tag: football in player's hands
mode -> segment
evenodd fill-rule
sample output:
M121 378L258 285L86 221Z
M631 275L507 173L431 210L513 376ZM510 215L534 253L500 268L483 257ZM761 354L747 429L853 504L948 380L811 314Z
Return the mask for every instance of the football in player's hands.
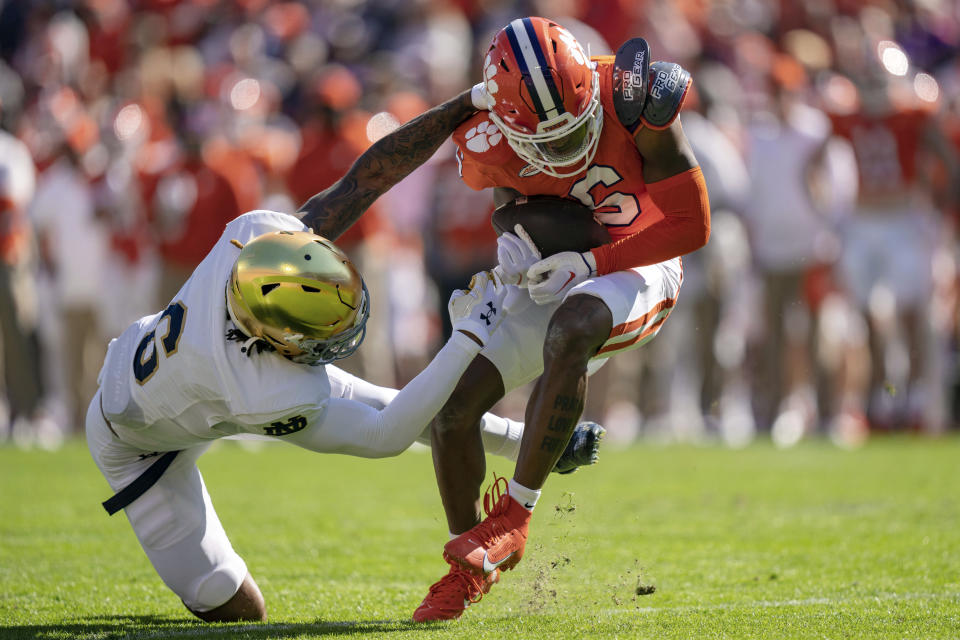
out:
M516 225L520 224L534 242L542 257L546 257L565 251L583 252L610 242L611 238L606 227L594 218L593 211L576 200L552 196L521 196L497 209L492 214L491 222L498 236L506 232L514 233Z

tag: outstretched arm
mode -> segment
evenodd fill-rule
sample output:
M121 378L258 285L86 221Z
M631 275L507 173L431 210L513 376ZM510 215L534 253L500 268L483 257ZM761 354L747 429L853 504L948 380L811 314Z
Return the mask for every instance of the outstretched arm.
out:
M377 198L430 158L459 124L475 112L469 90L419 116L377 141L358 158L347 173L330 187L310 198L301 208L302 219L314 232L334 241L355 222Z
M381 410L353 399L330 398L321 423L283 438L287 441L310 450L325 453L336 453L371 458L395 456L407 449L424 430L446 401L468 365L480 350L480 346L457 331L424 370L412 380Z
M330 398L325 414L319 423L285 437L288 441L313 451L346 454L365 457L380 457L397 455L410 446L423 431L447 400L469 364L487 342L504 317L503 302L508 290L497 277L485 272L474 275L469 291L454 292L448 306L454 334L427 367L392 398L387 406L379 410L360 401L343 398Z

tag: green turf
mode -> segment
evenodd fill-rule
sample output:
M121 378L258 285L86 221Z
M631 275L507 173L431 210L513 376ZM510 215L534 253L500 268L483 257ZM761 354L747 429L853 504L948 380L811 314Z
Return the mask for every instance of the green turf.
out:
M569 476L552 476L535 515L524 561L458 622L422 627L406 622L432 582L446 569L439 552L446 536L428 454L415 452L384 462L318 455L282 445L252 453L228 442L200 459L208 487L235 548L245 557L268 602L271 621L264 625L203 625L195 623L153 572L122 515L108 518L98 504L109 493L81 442L54 454L0 448L0 638L320 638L346 636L381 638L751 638L960 638L960 439L877 439L860 451L846 452L816 441L782 452L762 443L742 451L709 448L641 446L603 453L600 466ZM490 471L509 472L507 463L491 459ZM655 593L637 596L636 589L653 585Z

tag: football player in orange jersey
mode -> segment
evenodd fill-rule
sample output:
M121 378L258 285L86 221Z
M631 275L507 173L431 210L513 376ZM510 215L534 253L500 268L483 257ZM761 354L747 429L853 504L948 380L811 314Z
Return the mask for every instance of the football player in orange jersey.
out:
M849 141L857 163L858 189L853 215L845 222L839 272L843 286L866 323L869 354L869 378L854 381L843 400L842 415L862 419L859 408L865 405L868 427L873 430L909 429L921 432L935 426L927 421L935 416L937 391L928 370L930 323L928 317L934 282L932 265L941 213L936 196L949 208L960 197L960 160L948 143L936 114L936 96L916 89L924 85L868 68L846 77L836 75L828 86L845 89L845 101L836 100L837 91L829 93L827 104L834 134ZM899 326L906 349L906 370L898 381L896 372L889 369L887 353ZM930 183L929 168L939 165L947 177L942 194L937 194ZM835 431L835 436L844 437L843 431Z
M493 188L498 207L522 195L547 194L571 198L587 205L610 232L613 242L586 252L562 252L542 259L521 231L503 234L497 243L501 271L530 294L512 306L498 336L475 358L432 425L434 465L452 539L444 546L449 572L432 586L413 617L416 622L456 618L499 579L499 570L514 567L524 552L530 517L545 480L570 439L583 409L587 377L613 353L641 346L658 332L675 302L682 278L680 256L704 246L709 235L709 206L703 177L677 117L690 83L689 73L674 63L650 61L649 45L639 37L626 42L615 55L590 59L569 32L554 21L533 17L516 19L495 35L483 64L483 82L474 88L474 103L488 107L465 122L454 133L463 180L474 189ZM510 390L538 378L526 408L526 429L512 480L497 479L484 502L489 517L480 523L479 495L486 470L478 426L481 415Z

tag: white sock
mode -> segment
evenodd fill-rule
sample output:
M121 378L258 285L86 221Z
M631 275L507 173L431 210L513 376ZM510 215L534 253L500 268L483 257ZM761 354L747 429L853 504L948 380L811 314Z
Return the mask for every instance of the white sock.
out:
M518 483L512 477L509 483L509 493L511 497L528 510L532 512L541 493L541 490L528 488Z
M524 429L524 423L501 417L491 413L485 413L481 421L481 433L485 452L494 455L506 458L515 462L518 456Z

